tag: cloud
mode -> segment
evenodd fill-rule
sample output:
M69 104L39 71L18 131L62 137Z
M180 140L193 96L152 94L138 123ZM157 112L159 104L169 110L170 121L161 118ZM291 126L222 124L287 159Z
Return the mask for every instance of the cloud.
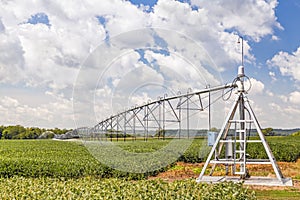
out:
M277 104L272 102L272 103L269 104L271 108L277 110L277 111L281 111L282 109L280 108L282 107Z
M241 55L241 45L237 44L238 34L244 35L244 53L248 62L253 62L254 58L251 54L251 49L248 43L248 40L260 41L264 36L273 34L274 28L282 28L275 15L275 9L278 4L276 0L268 1L253 1L247 0L242 3L233 0L227 1L223 0L219 1L199 0L191 1L193 8L197 7L197 9L192 9L192 6L187 3L171 0L159 0L153 9L153 13L150 13L151 25L155 27L161 27L181 32L200 42L214 60L215 63L222 68L230 68L240 61Z
M271 97L275 96L274 95L274 93L270 91L266 91L266 94Z
M264 1L258 0L247 0L242 2L234 0L213 1L207 0L191 0L192 4L196 5L203 9L207 9L211 20L217 22L222 29L233 29L244 35L251 36L254 40L259 41L262 37L266 35L273 34L275 28L283 29L277 20L275 13L275 9L278 4L277 0Z
M169 55L165 55L160 53L156 53L152 51L145 51L145 57L151 64L159 66L159 71L164 77L166 82L164 83L175 90L185 90L190 87L193 88L204 88L208 83L212 84L216 84L218 80L210 74L207 71L204 67L194 66L193 63L183 57L179 54L172 53Z
M296 51L291 54L281 51L277 54L270 60L267 61L268 65L272 66L273 67L279 68L281 75L286 76L290 76L297 81L300 81L300 69L299 71L300 65L300 46Z
M256 94L262 94L264 91L265 85L260 81L253 78L250 78L250 81L248 79L245 83L245 89L247 89L250 88L250 93L251 94L255 95ZM250 87L250 83L251 83L251 89Z
M274 41L279 41L280 39L278 36L274 35L273 34L271 39Z
M271 80L276 81L277 80L275 72L270 71L269 74L269 76L273 79Z
M234 45L237 39L236 34L225 32L234 26L237 30L250 26L242 26L241 19L249 15L259 14L264 17L256 17L263 22L254 27L253 18L250 23L254 30L260 30L261 34L246 29L244 34L255 38L259 38L271 33L272 27L276 26L276 21L273 15L276 1L272 1L268 4L255 2L252 4L248 2L242 4L238 7L235 3L229 4L225 1L211 6L207 1L194 1L193 4L199 6L199 10L193 10L190 4L176 1L159 0L150 13L146 12L126 1L103 1L99 7L97 1L85 2L78 1L72 2L53 1L49 2L38 2L28 1L24 3L14 1L2 4L1 9L3 15L1 19L3 26L7 27L6 31L8 35L15 35L13 42L21 47L24 52L19 52L17 57L24 57L24 62L26 79L20 76L19 81L27 81L31 87L42 83L55 82L55 84L68 85L74 80L76 73L61 68L77 68L87 55L106 37L113 37L123 32L148 26L161 27L182 32L201 42L203 46L213 57L217 64L230 66L225 60L238 62L240 58L240 50L238 45ZM245 40L245 54L251 61L250 47ZM70 75L69 81L57 75L59 70ZM228 13L227 9L230 5L233 8L239 8L236 13ZM95 16L100 16L105 19L105 24L100 23ZM242 12L247 6L251 8L247 13ZM137 34L132 39L137 40ZM255 13L254 8L259 9ZM232 18L240 20L228 20ZM229 18L224 18L225 14Z
M20 124L26 126L33 126L49 128L59 127L61 128L70 127L70 128L74 127L73 115L72 108L72 101L61 98L57 98L55 102L51 102L37 106L31 106L24 104L20 102L16 99L8 96L2 96L0 100L0 110L1 114L0 119L3 124L9 124L13 125Z
M24 67L25 63L24 54L25 53L19 39L15 36L4 33L0 35L0 51L2 52L0 55L0 83L8 83L12 84L20 82L24 77Z
M4 33L5 32L5 28L1 19L0 17L0 33Z
M81 93L86 99L82 98L78 111L82 112L91 111L85 107L85 103L94 99L89 99L91 93L97 96L105 96L96 107L101 103L99 115L104 115L108 113L109 104L108 100L114 92L113 88L131 88L138 83L153 81L162 85L167 84L174 90L181 87L184 91L188 87L198 88L208 83L216 85L221 82L219 72L231 68L240 62L241 45L237 44L238 33L245 35L244 50L247 61L252 63L255 59L249 45L249 40L259 41L262 37L273 34L275 28L281 28L274 13L278 1L245 1L241 3L232 0L224 1L192 0L193 8L190 4L172 0L158 0L157 4L151 9L133 5L128 1L98 1L94 0L86 1L40 1L28 0L3 2L0 6L0 48L1 52L0 59L0 84L23 85L32 89L48 91L56 100L30 107L7 94L1 108L7 119L11 119L24 124L30 124L29 118L33 119L32 123L42 120L44 124L52 125L61 124L68 119L65 124L70 125L71 96L73 84L81 84L85 90ZM112 68L106 72L103 82L97 83L101 70L94 68L84 74L84 83L76 78L83 63L87 63L86 58L103 44L118 48L115 53L123 52L121 47L127 46L131 53L118 59L112 61ZM152 44L159 46L160 42L172 55L151 51L144 51L145 55L134 50L139 44L143 47ZM160 91L147 91L145 87L139 94L135 94L131 97L139 101ZM142 31L138 32L132 31L149 27L165 29L154 34L146 34ZM252 80L255 85L254 93L260 94L264 89L263 82ZM97 56L107 56L108 51L102 51ZM176 32L182 36L180 40L171 32ZM84 117L90 117L92 113L84 113ZM183 83L172 77L183 78ZM143 63L146 57L150 63ZM14 111L20 115L15 115L9 110ZM7 106L10 101L12 109ZM126 75L126 81L121 78ZM62 111L67 114L61 116ZM96 65L92 60L87 60ZM186 66L197 66L194 68Z
M83 16L87 13L78 13L77 17L71 15L69 12L76 7L77 3L68 8L63 8L63 2L38 2L28 1L26 4L12 1L8 4L3 4L0 9L4 12L2 19L3 23L6 27L5 32L10 41L10 47L15 50L20 49L16 55L9 53L15 58L22 58L22 61L15 64L16 71L23 69L23 77L14 77L15 82L24 82L32 87L37 85L54 83L54 85L72 85L76 76L77 70L67 68L79 68L80 64L92 49L96 47L99 42L105 38L105 32L102 26L93 15ZM1 58L1 61L8 61L8 58ZM12 44L20 46L20 48L16 48ZM64 78L68 73L68 79ZM15 63L19 59L14 59ZM8 78L6 82L11 81Z
M1 105L5 107L17 107L19 104L18 100L14 99L10 97L4 96L1 100Z
M300 92L299 91L295 91L291 93L290 92L289 99L289 100L291 103L300 105Z
M253 95L249 96L250 100L254 100L254 104L252 101L251 103L253 110L259 121L262 127L284 128L289 129L294 128L298 128L299 126L299 120L298 116L300 111L299 104L291 104L288 98L282 98L276 95L272 96L267 95L261 96Z
M149 101L149 99L151 99L148 94L148 93L143 92L139 95L132 95L130 99L130 102L134 104L131 105L142 105Z
M279 98L280 99L285 103L289 102L288 101L288 97L284 95L280 95Z

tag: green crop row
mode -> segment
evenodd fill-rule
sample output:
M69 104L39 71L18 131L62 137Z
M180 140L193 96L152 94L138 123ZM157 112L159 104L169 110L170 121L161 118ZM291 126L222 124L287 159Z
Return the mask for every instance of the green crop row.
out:
M146 178L150 175L156 175L161 169L144 173L132 173L124 171L116 170L101 163L93 157L87 149L81 143L56 141L50 140L0 140L0 177L10 177L14 176L33 177L71 177L94 176L102 178L108 178L112 177L121 178L133 179L133 180Z
M293 162L297 161L300 157L300 136L280 136L278 137L267 137L267 141L269 145L271 150L277 161L286 162ZM179 157L178 161L181 161L189 163L196 163L205 161L212 147L208 147L205 140L199 140L195 139L190 147L186 150L184 154ZM247 153L250 158L260 159L264 159L268 158L262 143L247 143ZM225 149L223 147L223 155ZM257 138L250 138L253 139L259 139Z
M161 172L166 170L176 162L181 161L191 163L204 162L211 148L206 146L206 141L202 139L196 139L192 141L186 140L160 140L138 141L116 142L111 145L103 143L90 144L86 142L68 142L48 140L0 140L0 177L10 177L14 176L33 177L73 177L94 176L102 178L111 178L109 177L123 178L135 180L144 179L149 176L153 176ZM267 137L269 144L277 161L285 161L292 162L297 160L300 155L300 137ZM247 148L247 152L250 158L267 158L264 150L262 144L256 144L250 143Z
M64 180L53 178L30 178L15 177L11 178L0 178L0 186L1 190L0 197L2 199L113 199L194 199L238 199L242 200L247 199L256 199L255 193L243 187L241 183L235 184L231 182L226 182L215 184L197 184L195 180L192 179L183 181L165 182L158 180L126 181L121 179L104 179L100 180L95 178L87 177L76 179L70 179Z
M279 137L267 137L268 143L277 161L290 162L295 162L300 156L300 136L283 136ZM248 153L250 158L258 158L263 159L267 158L267 156L262 145L263 144L259 144L255 143L257 144L250 144L247 149L247 153Z

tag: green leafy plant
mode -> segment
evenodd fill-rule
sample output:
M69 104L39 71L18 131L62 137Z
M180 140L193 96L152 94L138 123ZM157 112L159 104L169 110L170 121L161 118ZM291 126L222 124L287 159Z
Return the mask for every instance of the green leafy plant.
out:
M217 184L197 184L194 179L184 180L182 181L166 182L158 180L127 181L120 179L105 179L101 180L91 177L87 177L76 179L69 179L65 180L54 178L29 178L15 177L13 178L0 178L0 186L2 191L0 194L0 199L204 199L235 199L239 200L250 199L256 199L255 193L246 188L240 183L225 182Z

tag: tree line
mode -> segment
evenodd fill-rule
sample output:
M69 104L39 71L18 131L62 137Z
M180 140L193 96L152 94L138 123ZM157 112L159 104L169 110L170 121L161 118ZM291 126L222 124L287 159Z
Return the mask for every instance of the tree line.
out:
M64 134L69 131L71 131L71 128L70 130L66 129L58 129L60 128L49 129L34 127L24 127L20 125L17 125L3 126L4 125L0 126L0 139L36 139L46 131L53 132L53 134L59 135Z

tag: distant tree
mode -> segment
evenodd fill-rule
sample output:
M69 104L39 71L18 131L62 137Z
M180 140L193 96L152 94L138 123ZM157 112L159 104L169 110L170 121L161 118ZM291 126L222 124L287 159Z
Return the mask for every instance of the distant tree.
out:
M218 129L215 127L213 127L209 130L213 132L218 132Z
M68 131L72 131L72 129L69 130L65 129L53 128L55 129L47 129L47 131L51 131L55 133L53 134L60 135L67 133Z
M0 126L0 140L2 138L2 134L6 127L2 126Z
M72 129L69 130L65 129L61 129L57 128L53 129L48 129L48 130L35 127L24 128L24 127L20 125L16 125L14 126L10 126L4 127L6 126L0 126L0 140L1 138L6 139L37 139L42 133L47 131L51 131L55 134L59 135L67 133L68 131L72 131Z
M61 130L62 134L64 134L70 131L72 131L72 129L68 129L70 130L64 128L64 129Z
M293 136L300 136L300 131L298 131L291 134Z
M9 126L4 129L2 133L2 138L7 139L20 139L19 135L23 134L27 131L26 130L23 126L17 125L15 126Z
M273 128L269 127L270 128L266 128L262 130L262 133L266 136L274 136L275 132L274 134Z
M41 128L41 132L43 133L47 131L45 128Z
M32 127L30 128L26 128L26 132L22 134L20 134L20 139L36 139L42 134L42 130L40 128Z

